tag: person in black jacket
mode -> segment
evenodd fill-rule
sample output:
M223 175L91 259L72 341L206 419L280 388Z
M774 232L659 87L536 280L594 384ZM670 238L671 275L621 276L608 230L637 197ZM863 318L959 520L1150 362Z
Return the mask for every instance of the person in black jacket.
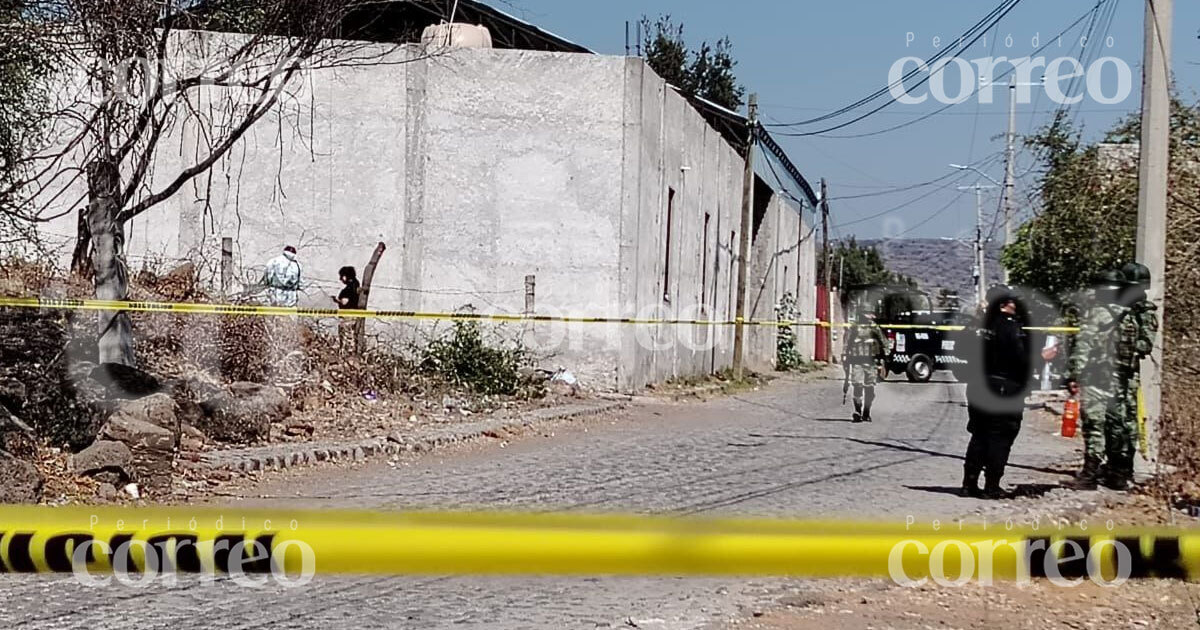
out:
M360 285L355 268L351 266L344 266L339 271L339 278L344 287L338 296L333 297L334 302L338 305L339 310L356 310L360 308ZM341 319L339 323L339 339L341 350L348 355L356 353L357 321L352 319Z
M1031 342L1028 331L1029 317L1016 295L1006 287L998 287L989 292L987 310L977 322L978 331L970 361L970 375L967 390L970 442L966 453L962 489L963 496L982 498L1000 498L1004 495L1000 482L1004 474L1012 446L1020 430L1024 409L1024 402L1030 387L1032 365ZM982 473L985 477L985 487L981 491L978 484Z
M343 290L333 299L340 309L354 310L359 308L359 301L360 285L355 268L351 266L344 266L339 271L339 278L344 286Z

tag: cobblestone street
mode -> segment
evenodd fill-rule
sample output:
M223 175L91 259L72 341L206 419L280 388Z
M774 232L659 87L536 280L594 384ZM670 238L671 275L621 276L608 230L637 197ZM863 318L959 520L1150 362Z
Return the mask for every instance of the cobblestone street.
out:
M699 404L638 403L615 416L509 444L419 456L403 467L377 462L335 473L319 468L263 482L241 506L261 503L278 509L351 507L395 510L424 508L663 513L667 514L906 519L953 518L979 509L983 503L955 497L966 439L962 386L951 382L882 384L874 424L851 425L836 379L783 379L761 390ZM141 628L455 628L585 628L604 627L691 628L723 623L752 614L797 588L836 588L836 584L777 580L681 579L319 578L299 589L243 589L226 582L132 589L125 587L85 588L64 577L16 578L0 577L0 618L8 628L78 628L92 630L126 627L133 616ZM1063 478L1048 467L1071 457L1071 443L1050 435L1051 427L1028 420L1014 451L1008 486L1055 484Z

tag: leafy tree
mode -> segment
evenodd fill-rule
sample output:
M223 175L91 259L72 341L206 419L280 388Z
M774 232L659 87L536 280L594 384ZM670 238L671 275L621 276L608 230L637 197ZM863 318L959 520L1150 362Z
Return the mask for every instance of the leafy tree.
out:
M898 285L915 288L918 284L911 278L889 271L882 256L874 246L860 246L855 238L851 237L848 241L841 242L831 249L830 259L832 267L830 276L834 288L840 291L844 288L864 285ZM818 258L818 278L823 280L825 256Z
M689 49L684 38L684 26L675 24L670 15L665 15L652 22L648 17L642 17L643 37L643 53L648 64L662 78L688 95L701 97L732 110L742 107L745 90L738 82L734 73L737 63L732 56L732 41L727 37L718 40L715 45L703 42L693 51Z
M648 65L662 78L668 83L685 90L691 83L687 66L689 51L683 36L683 26L674 24L670 15L659 16L657 21L652 23L648 17L642 17L643 53Z
M718 41L715 46L711 46L705 41L693 55L693 61L689 69L691 83L689 87L691 93L723 106L729 109L736 110L742 106L745 89L737 81L734 70L737 63L732 56L732 44L730 38L726 37Z
M1019 228L1013 244L1006 248L1002 260L1016 283L1036 288L1046 295L1062 300L1068 295L1086 287L1096 273L1119 266L1135 257L1138 180L1136 154L1130 152L1125 160L1120 153L1105 152L1100 145L1083 143L1078 133L1061 114L1042 132L1025 142L1037 152L1043 166L1040 181L1040 211L1037 216ZM1172 170L1178 172L1188 158L1183 153L1200 147L1200 120L1195 109L1175 100L1172 105ZM1132 144L1140 141L1140 118L1136 115L1121 122L1106 135L1105 142L1117 144Z
M1085 287L1092 273L1131 260L1135 254L1138 160L1131 150L1127 160L1104 155L1097 145L1085 145L1061 118L1029 141L1042 158L1040 213L1020 229L1017 241L1005 251L1004 260L1017 282L1033 286L1062 300L1064 292ZM1166 277L1155 282L1165 282L1165 306L1162 314L1163 344L1164 411L1160 427L1160 458L1178 468L1178 476L1163 480L1168 491L1195 495L1193 480L1200 469L1200 411L1195 394L1200 381L1195 359L1200 350L1200 341L1195 332L1200 326L1200 267L1196 263L1200 241L1200 106L1171 100L1169 178L1166 241ZM1105 137L1106 142L1132 145L1140 141L1141 119L1136 114L1117 124ZM1073 305L1064 303L1065 323L1071 323Z
M0 245L28 239L34 235L27 225L16 220L19 216L19 196L15 184L21 174L21 157L42 128L35 111L46 95L38 80L50 71L51 61L47 51L14 27L26 7L26 0L0 0Z

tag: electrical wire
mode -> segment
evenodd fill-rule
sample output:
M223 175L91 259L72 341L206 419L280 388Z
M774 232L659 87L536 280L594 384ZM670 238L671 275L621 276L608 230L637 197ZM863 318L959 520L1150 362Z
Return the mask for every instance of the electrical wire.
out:
M897 102L897 98L893 97L878 107L862 115L843 123L817 131L807 132L777 132L777 135L788 137L803 137L821 135L850 126L868 118ZM929 81L937 74L943 71L946 66L943 65L935 70L931 70L929 74L916 83L913 87L919 87ZM1006 17L1022 0L1016 0L997 18L996 23ZM977 35L961 49L967 50L986 34L986 30Z
M883 239L885 241L897 240L899 238L907 235L930 222L958 203L961 198L965 193L960 191L950 202L936 211L930 216L917 224L894 236Z
M967 158L968 162L974 159L974 152L976 144L980 118L979 114L982 107L980 100L976 99L975 104L972 131L970 137L970 143ZM998 23L992 30L992 43L989 52L989 58L995 58L995 50L998 40Z
M836 227L841 228L852 226L883 217L904 209L947 189L958 183L966 177L966 172L957 173L957 177L947 184L934 189L915 198L901 204L871 215L850 221L836 224Z
M1109 35L1118 8L1121 0L1111 0L1086 34L1086 39L1081 40L1080 63L1084 68L1090 67L1102 52L1105 40ZM1058 110L1069 118L1069 123L1072 128L1078 123L1079 110L1084 99L1080 98L1076 104L1063 104ZM1064 94L1069 95L1073 94L1080 86L1082 75L1072 77ZM1097 28L1100 28L1100 36L1096 36Z
M788 110L817 111L824 111L826 108L782 105L775 104L771 105L764 105L760 103L760 112L765 108ZM924 116L928 114L923 112L887 111L879 115L914 117ZM1087 108L1079 111L1086 113L1113 113L1113 108ZM978 116L1008 116L1008 111L980 111ZM1052 114L1057 112L1058 108L1052 109L1030 110L1026 113L1033 114ZM944 115L951 116L975 116L975 112L952 112ZM777 117L764 114L764 117L778 121ZM1122 111L1126 113L1133 113L1140 110L1131 109Z
M837 197L830 197L830 201L849 200L882 196L905 192L934 185L954 176L956 173L952 171L936 179L908 186L874 192L849 195ZM994 160L995 156L969 165L973 167L978 167L990 160Z
M807 200L803 200L798 198L786 189L786 185L778 173L771 159L771 156L760 146L758 146L759 152L763 156L763 160L768 166L772 174L779 186L778 192L790 199L800 204L802 209L806 207L811 207L811 205Z
M930 67L955 51L967 49L1023 0L1003 0L999 5L957 39L958 45L941 50L925 61L926 67ZM920 73L919 66L888 85L853 103L825 115L793 123L781 123L768 126L777 127L796 127L808 125L838 117L889 94L893 88L904 85L904 82ZM965 47L961 43L968 38L973 38Z
M854 134L828 134L819 132L815 134L825 138L838 139L854 139L878 136L915 125L943 113L960 103L950 103L918 118L887 128L870 132ZM1030 56L1035 56L1050 47L1051 44L1074 29L1090 16L1098 13L1101 6L1113 0L1098 0L1095 6L1078 18L1057 35L1049 40L1046 44L1033 51ZM996 83L1012 74L1016 69L1012 67L999 75L991 82ZM789 134L776 132L776 135L786 136Z

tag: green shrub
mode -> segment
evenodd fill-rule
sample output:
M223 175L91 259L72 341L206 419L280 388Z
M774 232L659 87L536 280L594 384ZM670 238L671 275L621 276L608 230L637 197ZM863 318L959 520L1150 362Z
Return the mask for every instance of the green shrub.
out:
M805 366L807 362L798 352L796 342L796 328L792 326L780 326L777 330L777 351L776 368L780 371L789 371L796 370ZM776 308L776 317L778 321L795 321L798 316L794 297L790 292L784 294Z
M456 322L451 330L433 341L424 349L421 365L424 370L439 376L448 382L482 395L517 395L521 380L520 369L530 363L528 351L519 344L508 347L492 347L485 343L479 324L472 321Z

